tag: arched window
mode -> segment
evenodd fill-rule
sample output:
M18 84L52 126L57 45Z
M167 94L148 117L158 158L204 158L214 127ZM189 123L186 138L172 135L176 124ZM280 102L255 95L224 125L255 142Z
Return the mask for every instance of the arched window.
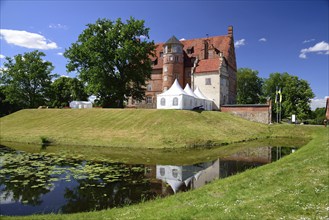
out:
M163 176L165 175L165 168L161 167L160 170L160 175Z
M172 169L172 176L175 178L179 177L178 176L178 170L176 169Z
M160 103L161 106L165 106L165 98L161 98Z
M173 100L173 106L178 106L178 98L176 96Z

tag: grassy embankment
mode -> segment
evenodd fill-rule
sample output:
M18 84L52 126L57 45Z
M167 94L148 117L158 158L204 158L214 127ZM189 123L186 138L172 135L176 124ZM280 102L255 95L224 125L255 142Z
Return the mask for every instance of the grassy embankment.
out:
M84 109L80 110L66 109L43 109L35 110L23 110L0 119L1 132L0 137L1 142L39 143L46 141L58 145L96 146L115 147L154 148L170 148L189 147L194 148L195 146L214 145L236 142L258 138L263 138L273 136L296 136L296 134L304 136L305 131L298 126L293 129L289 127L268 126L263 124L251 122L231 115L227 113L213 112L209 112L205 111L201 113L190 111L155 110L117 109Z
M271 132L267 130L267 126L253 123L245 123L239 119L235 119L240 125L234 125L235 128L242 127L249 129L249 135L257 135L258 126L267 131L261 135L266 135L299 137L311 135L313 139L306 145L298 151L274 163L250 170L235 176L215 181L199 189L184 193L180 193L169 197L122 208L118 208L96 212L81 213L69 215L38 215L24 217L23 219L324 219L328 219L329 203L328 197L329 193L329 174L328 159L329 153L328 130L322 127L300 126L270 126ZM238 140L235 133L234 138L224 140L228 142ZM225 115L223 117L231 118L231 116ZM228 129L233 129L231 124ZM246 135L241 138L251 137Z

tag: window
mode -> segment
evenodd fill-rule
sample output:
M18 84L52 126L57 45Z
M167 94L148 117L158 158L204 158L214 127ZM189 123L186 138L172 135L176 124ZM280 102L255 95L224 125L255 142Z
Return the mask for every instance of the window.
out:
M160 170L160 175L163 176L165 175L165 168L161 167Z
M168 71L168 67L166 66L164 66L164 72L167 72Z
M178 98L176 96L173 100L173 106L178 106Z
M167 45L166 48L166 53L171 53L172 50L170 49L172 49L171 46L172 45Z
M172 172L172 176L175 178L179 177L178 176L178 170L177 169L173 169Z
M173 56L170 56L169 59L171 61L173 61Z
M205 85L211 85L211 78L205 78Z
M165 106L165 102L166 102L165 98L161 98L160 103L161 106Z
M152 97L151 96L147 96L146 99L146 103L148 104L152 104Z
M178 62L179 61L179 57L177 56L175 56L175 62Z
M152 91L152 84L148 84L147 87L147 91Z
M160 57L163 57L163 52L160 52Z
M162 80L167 81L168 80L168 76L164 76L164 79Z

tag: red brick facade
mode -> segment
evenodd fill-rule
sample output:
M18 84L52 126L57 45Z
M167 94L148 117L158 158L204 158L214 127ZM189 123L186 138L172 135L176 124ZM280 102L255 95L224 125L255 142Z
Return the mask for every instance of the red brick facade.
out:
M210 37L179 41L175 36L171 37L167 42L156 44L155 57L152 57L153 64L153 68L150 81L148 83L145 102L139 103L138 102L137 107L155 108L156 104L156 95L161 93L170 88L176 78L183 89L187 83L194 89L198 86L194 81L194 77L205 75L205 77L210 74L218 74L219 81L216 85L218 90L208 92L208 96L215 96L207 98L214 99L216 98L218 109L220 104L234 104L236 97L236 74L237 70L234 45L233 32L233 27L229 25L227 35ZM228 89L224 95L223 88L220 88L220 81L223 76L229 82L225 84ZM220 96L227 97L218 102ZM129 105L135 105L136 103L130 101Z

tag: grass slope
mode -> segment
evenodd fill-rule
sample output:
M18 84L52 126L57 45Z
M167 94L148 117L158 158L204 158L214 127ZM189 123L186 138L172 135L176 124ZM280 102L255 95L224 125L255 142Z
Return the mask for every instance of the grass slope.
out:
M24 143L40 143L42 138L49 140L54 144L124 147L148 147L152 148L167 147L192 147L196 145L229 143L268 135L269 130L267 125L251 122L231 115L227 113L205 111L200 113L192 111L120 109L33 109L16 112L0 119L1 130L0 141L16 141Z
M215 181L199 189L174 195L163 199L159 199L127 207L95 212L82 213L67 215L36 215L24 217L4 217L4 219L104 219L235 219L328 219L329 202L328 198L329 192L329 175L328 158L329 154L328 133L328 129L321 127L312 128L313 139L305 146L293 154L286 157L274 163L250 170L235 176ZM301 127L307 131L308 127ZM293 130L294 126L289 126Z

